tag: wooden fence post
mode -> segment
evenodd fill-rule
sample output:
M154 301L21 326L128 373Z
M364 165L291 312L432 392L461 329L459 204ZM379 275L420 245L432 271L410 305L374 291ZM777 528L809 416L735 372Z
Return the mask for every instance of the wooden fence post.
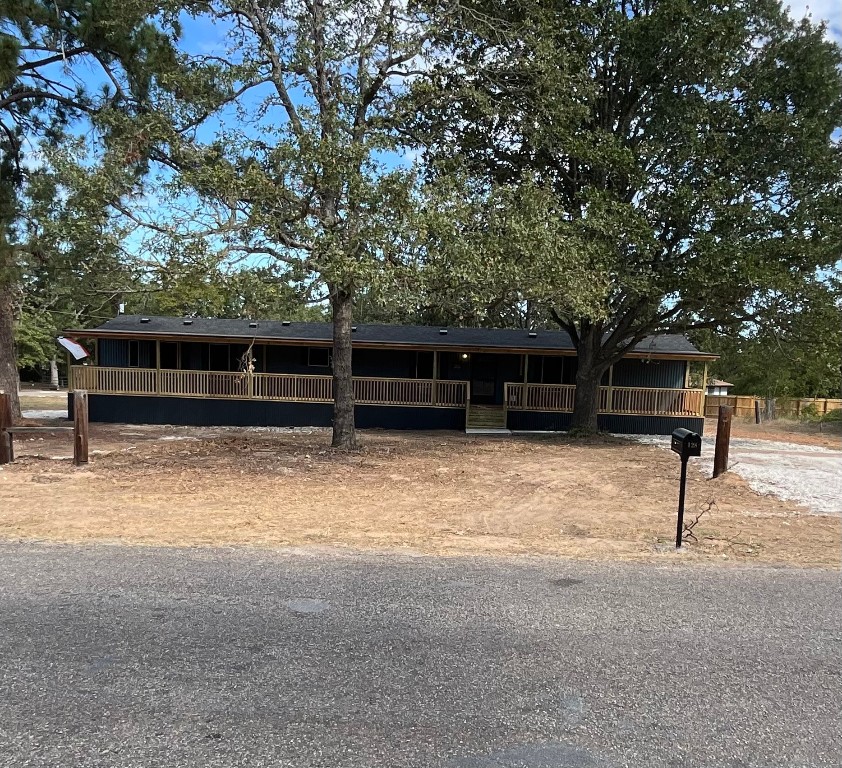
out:
M728 470L728 461L732 415L732 409L728 406L720 406L718 415L717 430L715 444L715 452L713 468L713 478L716 478Z
M87 464L89 459L89 439L88 398L88 394L86 390L77 390L74 394L74 456L73 461L76 466L83 464Z
M6 429L12 425L11 416L11 403L9 395L0 390L0 465L7 464L12 461L12 453L10 436Z
M755 421L757 425L761 424L761 412L759 400L755 399L754 403L755 417Z

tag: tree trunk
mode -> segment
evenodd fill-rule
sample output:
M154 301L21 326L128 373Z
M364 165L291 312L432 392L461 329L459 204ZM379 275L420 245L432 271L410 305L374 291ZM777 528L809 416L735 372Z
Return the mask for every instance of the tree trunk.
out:
M0 389L9 395L13 420L17 420L21 417L19 394L19 377L16 358L16 350L14 336L14 327L15 309L13 284L0 279Z
M591 434L598 432L598 411L600 392L600 383L602 372L596 373L593 368L582 370L581 363L576 376L576 388L574 400L574 408L572 418L572 428L578 432Z
M59 373L57 361L55 356L53 356L50 361L50 388L53 390L59 390Z
M576 387L571 428L581 433L590 434L598 432L598 413L601 378L611 363L603 359L601 343L602 331L601 326L591 326L581 331L577 351L577 362Z
M343 289L335 289L331 300L333 319L333 388L334 406L332 447L344 450L356 450L357 446L354 416L354 395L352 373L352 334L353 296L351 292Z

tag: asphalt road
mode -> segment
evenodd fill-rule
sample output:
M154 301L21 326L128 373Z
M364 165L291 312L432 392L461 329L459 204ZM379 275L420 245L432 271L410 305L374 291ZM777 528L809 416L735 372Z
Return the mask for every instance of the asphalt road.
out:
M580 768L628 766L794 767L842 765L842 617L839 574L823 571L597 564L543 559L498 560L271 552L2 544L0 548L0 766L167 766L479 768Z

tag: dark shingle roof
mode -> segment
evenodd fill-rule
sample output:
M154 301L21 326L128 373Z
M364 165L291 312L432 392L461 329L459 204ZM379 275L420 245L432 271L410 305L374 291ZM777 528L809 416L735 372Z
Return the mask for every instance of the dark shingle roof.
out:
M191 336L249 340L254 339L323 343L332 341L332 327L330 323L306 322L258 321L256 327L250 327L250 321L245 319L192 318L190 324L185 324L185 318L131 315L118 315L92 331L72 331L75 335L96 337L121 336ZM536 350L575 350L570 336L563 330L539 330L448 327L444 334L438 326L423 326L360 324L355 326L354 343L366 346L372 345L440 348L481 348L525 351ZM682 355L704 355L683 335L662 335L645 339L634 348L636 353Z

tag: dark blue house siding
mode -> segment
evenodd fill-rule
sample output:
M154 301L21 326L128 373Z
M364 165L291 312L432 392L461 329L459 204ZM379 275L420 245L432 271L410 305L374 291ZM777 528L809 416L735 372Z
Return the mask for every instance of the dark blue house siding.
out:
M90 421L94 422L140 424L165 424L199 426L227 426L329 427L332 423L332 405L325 403L295 403L249 400L89 394ZM465 409L420 407L357 405L355 409L356 425L364 429L437 430L443 429L461 430L465 428ZM604 431L623 434L670 434L677 428L682 426L703 435L704 420L700 418L617 415L599 415L599 428ZM570 428L571 413L524 411L509 411L507 426L514 431L565 431ZM69 417L73 417L73 393L68 394Z
M139 424L162 424L200 426L228 426L329 427L332 423L332 403L294 403L274 401L90 394L89 399L89 417L92 422ZM465 426L465 413L463 409L447 408L357 405L355 409L356 425L361 428L436 430L443 429L463 430ZM69 418L73 418L73 393L68 393Z
M634 359L623 359L614 365L613 372L613 386L622 387L684 388L687 361ZM604 378L603 383L608 384Z

